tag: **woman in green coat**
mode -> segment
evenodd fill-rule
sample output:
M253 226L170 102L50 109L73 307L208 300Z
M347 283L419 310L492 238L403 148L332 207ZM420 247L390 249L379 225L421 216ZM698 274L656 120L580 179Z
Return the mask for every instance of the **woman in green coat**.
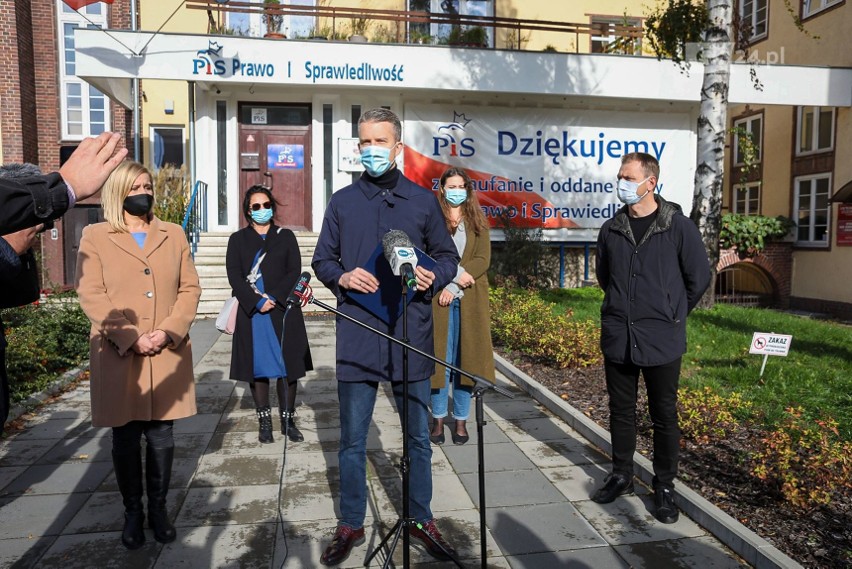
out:
M490 331L489 286L487 276L491 253L489 229L469 177L463 169L451 167L441 176L439 200L448 230L452 236L461 258L456 277L433 300L434 346L437 355L445 355L446 361L466 371L494 382L494 364ZM453 392L453 416L456 421L451 433L454 444L465 444L469 438L466 423L469 416L473 382L439 364L431 380L432 390L431 401L433 422L429 440L440 445L445 441L444 420L449 414L448 404L450 385Z

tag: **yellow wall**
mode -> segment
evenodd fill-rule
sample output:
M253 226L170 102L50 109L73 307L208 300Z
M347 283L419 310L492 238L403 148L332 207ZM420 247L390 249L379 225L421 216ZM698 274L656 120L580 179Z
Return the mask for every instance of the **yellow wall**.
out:
M644 7L648 2L640 0L555 1L551 0L495 0L496 15L501 17L589 24L592 16L620 17L626 14L632 17L644 17ZM537 51L542 50L548 45L552 45L560 52L590 52L589 34L576 35L558 32L523 32L521 36L530 38L523 45L524 49ZM505 32L498 34L498 47L506 47Z
M144 95L142 105L142 124L141 128L142 146L142 155L146 164L150 166L151 160L150 126L182 126L185 130L185 161L188 161L188 90L186 82L175 81L142 80L139 87ZM155 3L141 3L140 16L140 31L156 31L177 8L177 12L166 23L161 31L165 33L188 33L207 34L207 13L202 10L191 10L178 6L184 3L180 0L161 0ZM173 101L174 114L168 115L163 111L167 99Z
M797 29L782 0L770 0L768 36L751 47L752 59L763 63L770 62L791 65L808 65L852 67L852 51L847 47L848 31L852 29L852 3L848 2L804 21L805 34ZM794 108L786 106L764 107L764 157L761 214L769 216L782 215L793 218L793 186L791 178L791 161L795 128ZM794 249L793 261L792 296L852 303L852 292L847 284L852 278L852 246L836 246L837 205L831 211L831 247L823 250ZM832 191L836 191L852 177L852 124L852 110L845 108L837 110L835 138L835 162L832 180ZM729 208L731 195L730 156L726 162L725 205ZM743 113L745 106L729 108L729 120ZM762 65L756 65L758 79Z

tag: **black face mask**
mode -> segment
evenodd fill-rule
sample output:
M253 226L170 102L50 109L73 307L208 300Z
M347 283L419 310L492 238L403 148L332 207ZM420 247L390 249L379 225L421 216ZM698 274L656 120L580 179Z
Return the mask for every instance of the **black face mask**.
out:
M123 201L123 209L131 215L138 216L148 215L153 207L154 200L153 196L146 193L129 196Z

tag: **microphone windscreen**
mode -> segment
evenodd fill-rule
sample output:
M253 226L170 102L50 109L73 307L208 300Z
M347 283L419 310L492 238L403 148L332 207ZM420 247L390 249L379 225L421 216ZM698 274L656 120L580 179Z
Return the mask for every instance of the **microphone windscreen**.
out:
M394 254L394 248L399 247L413 248L413 244L408 236L404 231L398 230L390 230L382 237L382 243L384 255L386 259L391 260Z

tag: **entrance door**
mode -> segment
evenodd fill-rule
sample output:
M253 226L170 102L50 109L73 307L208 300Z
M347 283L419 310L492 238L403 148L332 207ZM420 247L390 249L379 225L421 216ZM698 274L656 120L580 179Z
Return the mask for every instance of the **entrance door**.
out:
M276 225L298 230L309 230L313 227L311 222L312 196L311 190L310 127L310 108L305 106L243 104L240 111L240 208L248 187L258 184L270 187L277 202ZM240 218L240 227L244 227L247 223L241 211ZM285 124L301 122L306 124Z

